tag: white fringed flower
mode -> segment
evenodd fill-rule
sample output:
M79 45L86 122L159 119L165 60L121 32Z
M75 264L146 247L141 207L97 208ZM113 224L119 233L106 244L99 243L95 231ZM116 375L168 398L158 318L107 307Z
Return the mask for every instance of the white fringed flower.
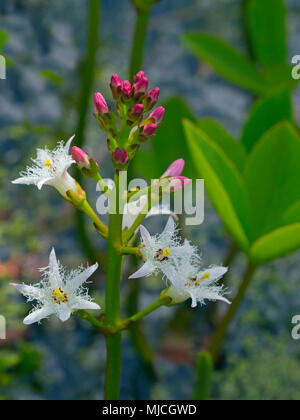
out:
M206 300L215 301L219 300L230 304L230 301L225 298L226 291L223 285L217 285L218 281L225 275L228 270L226 267L213 266L205 270L200 271L193 265L182 265L177 273L177 279L174 283L171 279L172 284L163 295L170 297L173 303L180 303L190 298L192 299L192 307L196 307L197 303L204 304ZM180 285L178 289L178 284Z
M75 162L69 152L71 143L75 136L74 136L69 139L67 143L59 142L57 146L54 150L44 149L38 149L36 158L32 159L33 165L26 168L26 170L20 173L21 177L11 182L14 184L36 185L39 190L45 185L49 185L55 187L64 198L67 198L66 192L70 190L77 192L76 182L67 172L68 168Z
M57 259L53 248L50 254L49 266L40 270L42 273L42 279L40 283L34 286L30 285L12 283L12 285L26 297L28 301L36 301L37 303L32 312L25 318L23 322L28 325L37 322L53 314L57 316L63 322L67 321L70 317L73 311L78 310L100 309L99 305L91 301L88 291L83 285L87 280L98 268L98 263L86 269L81 267L77 270L67 271L60 263Z
M183 245L180 243L180 239L178 235L178 230L173 219L170 217L164 231L159 235L151 236L147 229L143 226L140 226L140 230L142 238L142 243L140 247L140 252L145 262L144 264L137 272L130 276L130 279L142 277L161 272L174 284L176 284L179 290L181 286L177 273L181 265L189 264L198 258L196 254L196 249L186 240Z

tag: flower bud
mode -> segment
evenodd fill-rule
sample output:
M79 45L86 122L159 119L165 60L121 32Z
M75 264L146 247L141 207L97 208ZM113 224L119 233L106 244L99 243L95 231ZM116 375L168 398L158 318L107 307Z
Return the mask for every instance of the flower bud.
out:
M149 123L143 127L143 131L142 134L143 134L147 137L151 137L155 135L157 128L156 124L152 123Z
M162 178L167 177L171 177L180 176L182 173L184 169L185 163L184 159L179 159L175 161L174 161L165 172L161 177Z
M138 82L141 78L145 78L145 72L143 71L139 71L134 77L134 83Z
M131 90L132 88L131 84L128 80L124 80L122 84L122 95L123 99L127 100L131 98L131 94L132 94Z
M159 88L153 88L147 95L144 101L145 110L148 111L150 111L157 103L159 98L160 90Z
M97 114L98 112L99 116L103 116L105 114L109 113L109 109L105 99L102 94L98 92L94 94L94 107Z
M99 167L97 163L85 152L81 149L75 146L72 149L72 155L82 173L87 177L91 178L95 176L99 171Z
M128 161L129 157L128 152L126 150L119 148L117 148L113 153L113 158L116 163L124 164Z
M157 108L150 114L149 119L153 119L156 124L159 124L162 120L164 116L165 112L165 108L161 106Z
M117 100L119 99L121 92L122 86L122 82L120 78L117 74L113 74L111 78L110 86L112 93L114 99Z
M144 106L141 104L136 104L129 110L128 115L130 121L133 122L139 121L142 117L144 113Z
M181 176L171 177L170 188L171 192L174 192L179 191L184 188L188 186L191 182L191 179Z
M141 94L145 94L148 88L149 82L148 78L144 77L146 76L141 76L133 85L134 94L136 95Z

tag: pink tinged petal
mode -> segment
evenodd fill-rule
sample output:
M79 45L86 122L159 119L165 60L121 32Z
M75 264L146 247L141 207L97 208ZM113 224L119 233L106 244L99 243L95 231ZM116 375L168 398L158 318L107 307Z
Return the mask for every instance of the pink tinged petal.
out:
M123 94L129 97L131 94L131 84L128 80L124 80L126 81L123 81L122 86L122 90Z
M14 288L15 288L22 294L26 297L33 299L39 300L41 297L41 291L38 287L30 286L22 284L10 283Z
M114 151L113 155L113 159L114 157L115 162L124 164L125 163L128 161L129 157L129 155L127 151L120 148L118 148Z
M91 277L98 268L99 267L98 263L97 263L92 266L89 267L80 274L68 282L68 290L71 291L75 291L90 277Z
M161 177L161 178L168 177L174 177L179 176L181 175L183 171L185 166L185 162L184 159L178 159L172 163L166 171Z
M142 239L143 243L146 247L150 247L151 245L151 236L148 230L142 225L140 225L140 232Z
M179 176L177 177L173 177L170 184L170 189L172 192L176 192L181 190L188 186L191 182L191 179L185 177Z
M62 305L57 305L58 307L58 311L57 315L59 319L63 322L67 321L70 317L72 312L70 308L65 304L60 304Z
M86 300L82 298L77 298L76 304L73 309L82 310L97 310L101 309L99 305L94 302Z
M139 71L134 77L134 82L136 82L140 80L140 79L145 77L145 72L143 71Z
M149 261L147 261L140 269L129 277L129 279L134 279L148 276L154 272L155 268L151 262Z
M50 314L51 316L52 312L50 309L42 308L31 313L25 318L23 322L25 325L29 325L40 321L42 319L47 318Z
M148 88L149 82L148 78L143 75L134 83L134 92L137 93L144 93L146 92Z
M72 142L75 137L75 135L73 135L67 142L65 146L65 150L66 154L69 154L70 147Z

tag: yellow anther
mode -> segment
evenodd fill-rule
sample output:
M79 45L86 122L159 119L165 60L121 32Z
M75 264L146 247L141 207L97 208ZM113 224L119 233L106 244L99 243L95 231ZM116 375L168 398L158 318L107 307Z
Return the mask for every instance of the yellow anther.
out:
M208 279L210 278L210 274L209 273L205 273L199 280L203 280Z
M50 160L49 159L45 161L44 166L49 167L52 171L54 169L52 165Z
M54 300L56 303L67 302L68 300L67 294L60 288L58 289L53 290L53 292L52 296Z
M169 256L171 252L169 248L165 248L163 251L163 256L167 257L168 256Z

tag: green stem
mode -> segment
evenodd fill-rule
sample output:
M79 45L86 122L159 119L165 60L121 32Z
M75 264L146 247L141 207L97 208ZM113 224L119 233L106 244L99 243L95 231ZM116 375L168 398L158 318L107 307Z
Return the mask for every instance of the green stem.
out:
M120 247L119 250L120 253L124 255L131 255L138 256L138 252L139 248L135 247Z
M116 214L110 214L109 219L108 255L107 279L106 286L106 313L105 324L112 327L118 327L121 321L120 312L120 288L122 269L123 257L118 251L122 244L122 209L120 208L119 193L119 176L117 171L115 176L116 194ZM116 400L119 396L121 369L121 331L111 336L106 337L107 358L105 390L105 400Z
M129 80L131 80L136 73L141 70L143 59L145 42L147 33L150 13L150 7L148 11L143 11L137 9L137 12L135 30L131 53L129 72Z
M256 270L256 266L254 266L250 263L248 263L248 266L238 292L229 309L221 321L214 335L210 345L209 350L214 360L216 359L219 353L222 343L225 338L230 324L237 312L242 302L246 292L250 284L254 274Z
M105 238L107 238L108 234L108 230L107 226L103 223L94 211L88 202L88 201L85 200L83 204L80 206L79 210L86 214L93 222L99 233L100 234Z
M101 6L101 0L89 0L89 12L87 28L88 28L88 41L87 52L83 67L83 71L81 85L82 86L78 105L78 121L76 131L76 144L78 147L82 147L84 142L84 136L88 111L90 96L91 96L95 73L97 51L99 43L100 12ZM90 242L86 228L84 215L78 210L76 209L75 220L80 241L82 247L89 259L95 260L97 258L97 254ZM78 170L78 182L82 184L82 175Z
M142 319L148 315L162 306L166 305L166 304L170 303L171 299L167 297L163 297L165 298L161 298L154 302L150 305L137 313L129 318L130 321L135 322Z

